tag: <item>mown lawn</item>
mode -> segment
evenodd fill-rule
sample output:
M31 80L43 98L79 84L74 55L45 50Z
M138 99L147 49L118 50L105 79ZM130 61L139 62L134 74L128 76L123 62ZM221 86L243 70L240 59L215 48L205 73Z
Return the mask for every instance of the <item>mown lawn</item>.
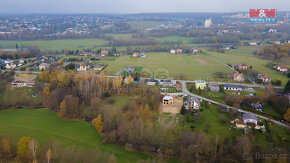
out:
M181 73L185 75L187 79L194 80L200 79L207 80L212 80L212 74L216 72L223 72L226 74L232 74L232 71L223 65L217 62L211 58L207 56L203 55L199 55L199 56L183 54L184 55L174 55L167 53L146 53L147 57L145 58L134 58L130 56L126 55L121 57L115 61L98 61L92 62L96 64L99 63L103 63L109 65L105 70L109 75L115 75L121 70L125 67L131 66L142 67L142 71L149 72L153 76L157 74L161 71L164 72L168 72L170 78L175 78Z
M240 47L236 50L234 50L226 51L226 53L222 53L208 52L217 58L221 60L225 63L233 65L236 64L245 63L249 66L252 66L254 70L258 72L263 74L267 74L271 76L272 80L274 81L277 79L281 79L282 83L282 86L286 86L285 85L289 79L288 79L286 75L284 75L281 73L267 67L266 66L268 62L272 62L273 61L263 59L258 57L258 56L253 55L252 53L260 47L252 47L249 46L245 47ZM290 66L289 64L288 67Z
M37 139L42 146L47 142L57 141L61 143L66 146L74 146L84 148L99 148L101 151L114 154L118 162L136 162L141 159L145 159L152 158L152 156L146 154L135 152L128 151L121 147L114 145L106 144L102 144L101 141L102 137L97 134L93 126L86 122L78 120L63 120L56 114L47 109L39 109L33 110L24 109L20 110L6 110L0 111L0 135L12 137L18 139L23 136L30 136Z
M26 41L8 41L0 40L0 44L2 48L15 48L16 44L18 44L18 47L25 46L30 46L34 45L41 49L42 52L46 52L50 50L54 51L58 50L59 51L65 49L73 50L82 49L90 49L95 47L96 46L106 46L104 45L108 42L103 40L97 39L65 39L63 40L46 40Z

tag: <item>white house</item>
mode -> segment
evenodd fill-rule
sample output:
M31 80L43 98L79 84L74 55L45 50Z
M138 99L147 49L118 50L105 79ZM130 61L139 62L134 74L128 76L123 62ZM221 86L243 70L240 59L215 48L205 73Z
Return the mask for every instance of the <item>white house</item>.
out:
M47 70L49 68L50 64L46 63L42 63L39 65L39 69L42 70Z
M277 69L278 71L283 72L287 72L288 71L287 66L278 66Z
M176 54L176 50L173 49L169 52L172 54Z
M8 69L12 69L16 68L16 64L12 63L8 63L10 64L6 64L5 68Z
M257 46L257 42L250 42L249 45L252 46Z
M13 62L13 60L9 59L8 59L4 60L5 65L6 64L9 64Z
M83 71L87 71L88 68L89 70L89 66L87 65L78 65L77 70L78 72Z
M246 113L244 113L243 116L243 120L244 124L251 123L257 125L258 119L256 116L257 115Z

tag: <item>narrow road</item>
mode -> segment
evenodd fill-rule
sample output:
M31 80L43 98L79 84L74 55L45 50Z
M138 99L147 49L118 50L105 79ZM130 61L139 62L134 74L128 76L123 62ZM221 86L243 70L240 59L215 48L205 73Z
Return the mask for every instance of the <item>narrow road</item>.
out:
M242 113L247 113L256 115L256 116L265 120L267 120L276 124L282 127L284 127L288 129L290 129L290 126L281 122L271 119L265 116L264 116L254 113L247 111L234 107L228 105L215 101L199 96L188 91L186 87L186 82L182 81L184 82L181 82L182 86L182 89L184 93L197 98L202 100L207 101L214 104L227 108L231 109L236 110Z

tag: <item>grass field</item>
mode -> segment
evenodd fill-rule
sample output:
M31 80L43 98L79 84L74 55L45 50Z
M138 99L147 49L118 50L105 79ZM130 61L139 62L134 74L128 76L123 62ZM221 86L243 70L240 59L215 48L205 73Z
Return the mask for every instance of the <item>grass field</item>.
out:
M267 67L266 66L267 63L272 61L268 60L266 60L252 54L253 52L259 48L260 47L239 47L238 50L225 51L227 52L225 53L220 53L208 52L217 58L228 64L232 64L232 65L236 64L245 63L249 66L252 66L254 70L258 72L263 74L267 74L271 76L274 81L277 79L281 79L282 83L282 86L284 86L287 82L289 80L286 75L284 75L274 70ZM290 66L289 64L288 67Z
M56 50L71 49L69 50L78 49L90 49L95 47L96 46L106 46L104 45L108 42L103 40L97 39L68 39L66 40L47 40L27 41L6 41L0 40L0 44L2 48L15 48L15 47L17 43L20 48L23 44L23 46L30 46L34 45L41 49L44 52L51 50L55 51Z
M211 81L212 73L219 72L217 71L223 72L227 74L232 74L232 71L209 57L204 55L172 55L168 53L146 53L147 57L145 58L134 58L130 56L124 56L115 61L97 61L94 63L104 63L109 65L105 70L110 75L115 75L121 70L125 67L132 66L143 67L143 70L151 72L153 74L159 71L168 71L170 78L174 78L182 72L187 78L193 80L200 79L207 80L209 76Z
M132 39L132 34L106 34L109 36L113 37L114 39L121 40L128 40Z
M48 110L49 109L44 109L30 110L25 109L21 110L8 110L0 111L0 135L12 137L18 139L23 136L30 136L37 139L42 146L47 142L56 141L60 142L66 146L73 146L85 148L99 148L103 152L111 153L114 154L118 162L136 162L141 159L151 158L152 156L145 154L136 152L132 152L128 151L121 147L115 145L103 144L101 142L102 137L97 134L93 126L86 122L81 121L77 120L63 120L58 117L55 113Z

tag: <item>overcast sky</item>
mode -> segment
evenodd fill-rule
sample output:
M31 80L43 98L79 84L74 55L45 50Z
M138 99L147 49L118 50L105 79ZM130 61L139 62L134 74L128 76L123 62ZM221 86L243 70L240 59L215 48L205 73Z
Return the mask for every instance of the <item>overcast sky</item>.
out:
M290 0L0 0L0 13L69 13L146 13L173 12L226 12L247 11L251 8L256 9L260 8L267 9L277 9L281 11L290 11Z

